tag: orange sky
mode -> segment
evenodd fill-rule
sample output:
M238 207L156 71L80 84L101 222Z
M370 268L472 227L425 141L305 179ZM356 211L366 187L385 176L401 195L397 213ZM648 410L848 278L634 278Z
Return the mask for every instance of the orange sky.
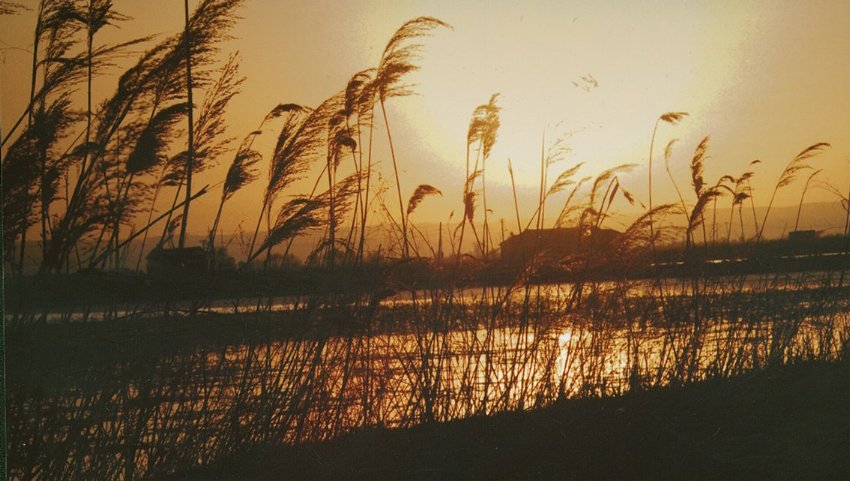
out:
M662 150L669 139L680 138L671 164L681 186L688 187L688 162L696 144L704 135L712 135L705 177L742 173L750 160L761 159L754 182L757 203L766 203L772 186L786 163L803 148L822 140L834 147L811 162L824 170L822 177L845 191L850 180L850 34L850 1L688 2L330 1L247 0L233 38L221 48L223 55L239 50L246 83L229 111L230 134L241 139L277 102L294 102L314 106L343 87L353 73L376 64L387 40L404 21L423 14L438 17L454 26L426 39L420 71L410 77L419 95L389 100L388 113L395 138L405 199L419 183L430 183L443 191L444 197L427 199L413 216L418 223L445 220L451 211L461 212L466 127L472 110L498 91L503 123L487 169L488 201L496 218L514 219L506 164L511 157L519 185L523 217L530 217L535 201L541 137L570 132L571 154L549 176L581 160L587 163L580 175L592 175L621 162L641 164L621 182L646 203L646 163L652 127L658 115L668 111L687 111L691 116L678 126L661 126L656 143L656 204L675 200L663 167ZM5 133L26 105L33 12L0 18L0 113ZM182 29L182 2L176 0L116 1L116 9L134 19L98 37L99 42L115 42L153 33L169 35ZM222 228L230 233L242 219L246 228L256 222L263 177L227 203ZM219 192L194 203L189 231L202 233L211 222ZM383 130L376 131L375 155L385 179L392 178ZM113 93L118 69L95 84L95 102ZM222 181L230 155L196 181L201 185ZM777 205L795 204L799 199L802 181L781 192ZM822 190L811 190L808 201L835 199ZM588 74L599 82L595 88L579 80ZM290 192L302 191L311 178Z

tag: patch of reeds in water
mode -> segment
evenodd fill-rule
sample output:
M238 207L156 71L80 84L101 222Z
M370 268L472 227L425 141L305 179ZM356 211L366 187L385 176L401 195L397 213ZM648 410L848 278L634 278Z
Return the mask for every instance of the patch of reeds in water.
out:
M459 298L447 290L417 291L413 300L380 308L372 322L333 337L312 331L275 338L256 338L241 343L217 342L151 357L129 354L106 365L65 367L65 380L44 386L36 379L10 386L8 395L10 479L134 479L172 472L256 445L274 445L328 439L350 430L371 427L398 427L543 406L560 399L610 395L709 378L734 376L775 363L846 357L850 331L845 302L833 296L834 280L825 279L818 288L802 287L803 277L771 276L747 280L735 288L728 281L700 284L696 293L690 281L665 281L663 298L653 294L654 285L619 282L586 285L581 306L570 305L576 297L569 286L532 287L482 288Z

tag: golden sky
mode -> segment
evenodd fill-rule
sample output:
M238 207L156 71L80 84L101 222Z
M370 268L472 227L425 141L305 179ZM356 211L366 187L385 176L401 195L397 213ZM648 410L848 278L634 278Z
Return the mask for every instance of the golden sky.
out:
M552 168L551 178L576 162L587 162L580 175L593 175L618 163L639 163L622 184L646 203L647 158L653 125L660 113L683 110L691 115L678 126L661 125L655 147L656 204L675 200L663 166L662 149L671 138L679 138L671 163L680 186L688 187L690 157L701 137L712 135L705 176L712 181L722 174L741 174L750 160L761 159L753 184L757 203L766 204L776 179L787 162L806 146L825 140L834 147L812 161L827 180L846 192L850 176L850 2L633 1L581 2L543 1L300 1L248 0L230 41L221 47L223 55L239 50L246 82L229 111L230 134L241 139L278 102L293 102L314 106L344 87L351 74L377 64L386 41L404 21L422 15L435 16L454 26L425 38L421 70L408 79L416 84L417 96L391 99L388 104L405 199L423 182L443 190L443 198L428 198L413 215L416 222L444 221L451 211L461 212L466 128L473 109L498 91L502 125L487 167L488 201L496 218L514 219L506 160L512 158L525 219L531 215L536 195L541 139L566 134L573 153ZM26 106L34 13L0 18L0 111L4 133ZM154 33L169 35L182 29L184 3L178 0L116 1L116 9L134 19L97 37L99 42L114 42ZM222 228L231 232L242 219L246 228L256 222L263 177L227 203ZM217 192L193 204L190 231L203 232L211 221L219 197ZM374 152L386 180L391 178L389 155L379 128ZM95 84L95 102L113 93L118 69ZM224 157L219 166L201 175L198 186L222 181L230 157ZM777 205L798 203L802 181L781 192ZM823 190L811 190L807 201L835 200ZM599 83L596 87L580 79L589 75ZM312 178L290 192L302 191ZM35 8L36 0L23 1ZM390 208L398 209L389 195Z

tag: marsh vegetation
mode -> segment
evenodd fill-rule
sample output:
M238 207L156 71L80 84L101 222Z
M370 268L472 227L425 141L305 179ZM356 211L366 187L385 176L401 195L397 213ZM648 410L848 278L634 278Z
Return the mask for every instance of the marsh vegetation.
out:
M649 178L646 205L621 180L635 165L626 163L586 177L581 162L560 170L569 150L567 136L549 133L540 143L538 199L531 211L521 209L510 162L515 228L525 260L490 284L469 280L500 263L499 233L488 208L488 163L501 128L498 93L472 111L467 132L458 133L467 150L458 219L450 214L434 241L417 225L416 210L440 189L402 177L405 154L396 150L386 104L414 92L406 76L417 69L428 37L452 28L437 17L408 20L389 40L377 65L355 73L347 84L316 107L279 103L238 141L226 138L225 112L242 85L237 53L223 57L218 47L235 21L240 0L202 0L186 17L185 30L152 46L121 75L115 93L99 106L91 105L91 79L128 48L152 43L151 37L105 46L96 43L98 29L128 21L108 0L38 2L29 106L2 140L4 268L11 283L23 286L80 279L127 279L136 296L60 305L16 303L17 294L6 297L8 451L11 480L147 479L210 463L250 448L326 441L355 430L403 427L547 407L567 399L607 397L719 379L800 361L845 362L850 352L850 324L845 270L850 236L850 211L842 190L818 180L810 161L830 146L819 142L792 154L759 216L750 182L757 173L758 161L712 180L705 177L711 141L705 136L690 157L688 187L682 189L669 166L676 140L667 142L663 157L668 179ZM836 261L820 272L736 273L718 277L705 268L715 252L775 246L764 235L775 199L792 183L805 179L798 217L811 184L836 194L847 213L843 235L829 242ZM192 200L213 193L219 200L200 247L210 260L222 247L221 223L232 195L254 181L264 185L252 232L243 233L245 256L231 269L174 270L165 282L141 271L149 239L160 251L186 248ZM288 271L275 268L276 259L288 259L294 241L310 233L320 238L299 270L307 280L340 279L333 289L291 290L282 301L262 283L286 282ZM577 248L554 259L538 233L557 227L578 231ZM213 277L242 276L245 288L214 304L207 282ZM656 161L656 135L688 119L683 111L660 114L649 140L649 165ZM192 175L227 159L226 177L213 187L192 185ZM616 237L604 234L619 205L641 210ZM374 173L378 146L386 146L393 176L386 182ZM678 202L654 205L651 193L663 182L674 186ZM568 273L568 283L541 284L541 271ZM647 268L670 262L672 251L681 268L671 275ZM368 239L376 223L384 229L380 246L370 251ZM257 139L270 133L275 141L269 154L255 148ZM71 92L83 86L87 91L85 109L73 104ZM27 271L29 251L38 244L37 275ZM139 298L140 285L155 286L159 294ZM295 192L294 184L309 180L313 189ZM0 1L0 13L14 12L15 5ZM721 208L729 209L729 219L717 219Z

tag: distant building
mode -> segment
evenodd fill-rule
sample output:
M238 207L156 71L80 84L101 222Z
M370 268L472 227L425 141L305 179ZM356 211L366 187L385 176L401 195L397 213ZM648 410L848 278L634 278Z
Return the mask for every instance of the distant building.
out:
M165 249L161 247L156 247L147 255L147 270L149 274L160 276L177 275L200 275L214 273L224 273L236 271L235 260L227 254L226 248L221 247L216 250L215 255L211 255L208 250L198 247Z
M200 247L193 247L166 249L158 247L150 252L147 257L147 270L149 274L158 276L181 275L191 274L194 275L202 275L210 272L210 257L208 252L204 249Z
M789 241L798 242L802 242L814 240L818 237L816 230L797 230L789 233L788 238Z
M542 253L545 261L556 262L568 256L587 251L591 245L590 231L583 234L577 226L571 228L565 228L534 230L527 230L518 235L511 236L501 244L501 256L504 261L512 263L522 263L532 259L537 253ZM615 230L604 228L592 228L592 240L594 249L605 249L623 234Z

